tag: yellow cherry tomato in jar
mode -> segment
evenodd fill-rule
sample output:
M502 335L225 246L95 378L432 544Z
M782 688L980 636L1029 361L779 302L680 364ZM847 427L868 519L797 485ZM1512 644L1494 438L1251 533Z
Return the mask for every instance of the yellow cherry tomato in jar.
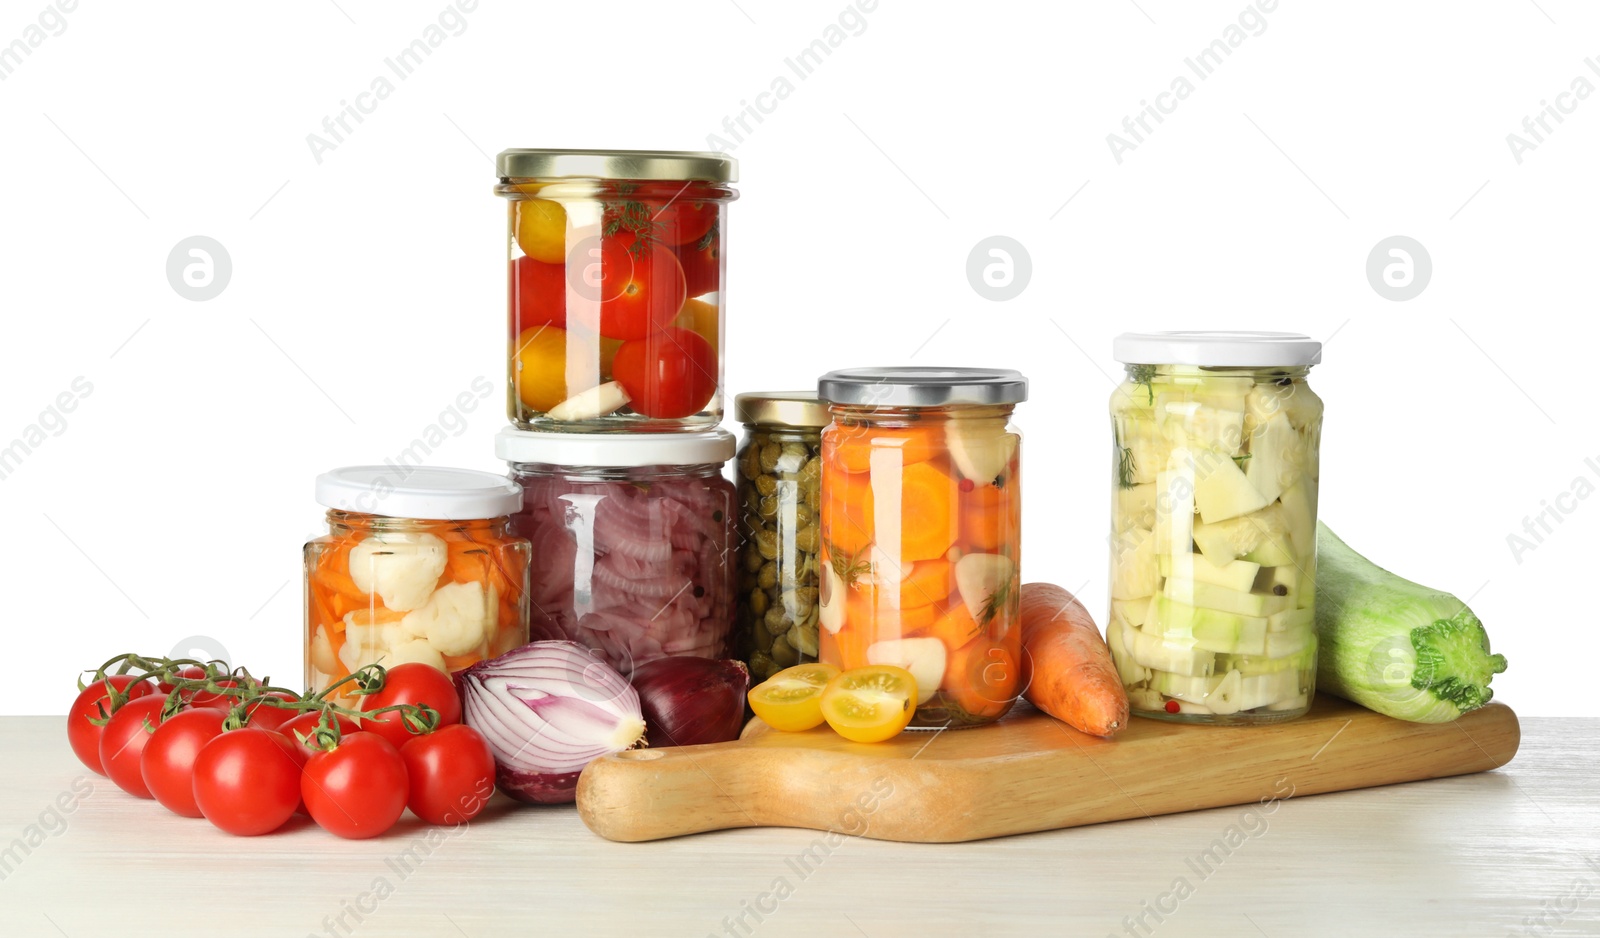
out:
M822 696L821 711L828 724L841 736L854 742L879 742L896 736L908 725L914 714L918 693L915 679L907 669L889 665L872 665L843 672L830 681Z
M560 203L546 199L526 199L514 203L515 230L515 240L524 253L541 262L553 264L563 263L565 259L567 218L565 209Z
M829 683L840 674L839 669L831 665L816 662L794 666L778 672L748 693L748 700L754 713L774 729L793 732L811 729L823 723L822 696Z
M541 412L548 411L567 398L567 331L554 326L544 325L526 329L518 336L513 366L518 395L524 407Z

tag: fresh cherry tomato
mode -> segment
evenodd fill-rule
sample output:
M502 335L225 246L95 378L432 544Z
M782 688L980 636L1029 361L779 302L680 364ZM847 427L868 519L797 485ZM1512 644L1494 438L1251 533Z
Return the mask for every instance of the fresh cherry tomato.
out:
M287 721L277 730L297 744L307 757L317 751L298 740L297 732L309 741L318 726L321 715L320 711L307 711ZM333 718L339 729L341 738L362 731L354 720L341 714L335 714Z
M279 730L300 712L296 710L280 707L257 699L246 707L247 721L249 725L262 729ZM270 692L262 696L293 702L300 699L294 695L281 692Z
M576 294L592 302L598 301L599 323L586 324L608 338L628 340L641 338L665 327L673 321L687 297L683 269L670 249L655 239L640 240L632 231L625 231L579 242L566 265L566 279Z
M362 732L341 740L334 748L313 754L306 762L300 792L309 815L324 829L346 839L362 839L379 835L391 828L405 809L409 788L406 765L396 748L379 734Z
M698 242L708 234L716 223L718 214L718 204L713 201L700 201L676 198L654 211L652 217L661 240L667 244L675 246Z
M206 675L206 669L197 665L188 665L180 668L174 673L177 680L196 680L203 679ZM169 694L176 686L176 682L169 680L161 680L158 684L158 692L163 695Z
M439 712L439 728L461 722L461 707L459 695L450 677L432 666L420 663L406 663L387 669L384 686L379 692L362 697L362 710L368 712L400 704L425 704ZM397 749L407 743L412 735L402 722L401 711L392 711L361 719L361 728L384 738Z
M719 290L720 272L719 239L718 233L712 232L696 241L678 245L673 250L684 271L687 297L695 297Z
M510 298L513 332L518 333L532 326L545 325L565 327L567 316L567 290L564 265L560 263L544 263L524 254L510 263Z
M153 730L160 722L161 712L166 702L165 696L147 695L128 702L115 713L105 727L100 742L99 756L106 774L124 791L141 798L153 797L141 776L140 759Z
M691 330L675 327L622 344L612 364L613 376L630 395L629 407L651 418L682 418L698 413L709 402L717 387L718 369L716 353L704 338Z
M454 825L469 821L483 810L494 790L495 763L489 745L477 731L463 724L455 724L411 739L400 749L409 777L409 795L407 804L415 815L429 823Z
M213 739L222 734L226 711L201 706L180 711L161 723L145 744L140 760L140 772L147 789L157 802L180 816L197 818L202 816L194 797L193 782L194 763L202 748Z
M90 720L111 716L108 687L127 692L130 698L137 699L150 694L154 688L135 675L110 675L103 681L94 681L79 693L69 709L67 721L67 735L73 752L85 766L98 774L106 775L99 753L99 744L104 732L104 725L96 725Z
M283 825L295 812L301 801L300 778L306 757L292 741L275 731L247 727L223 733L204 745L195 760L193 771L193 794L200 813L220 829L232 834L246 836L268 833Z

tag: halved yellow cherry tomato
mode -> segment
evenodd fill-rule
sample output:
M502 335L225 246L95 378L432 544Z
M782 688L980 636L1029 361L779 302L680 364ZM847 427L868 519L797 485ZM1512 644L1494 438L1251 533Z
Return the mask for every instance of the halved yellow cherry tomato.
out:
M794 666L781 671L749 691L748 698L752 711L772 728L785 731L804 731L820 725L824 722L821 707L822 693L831 680L839 675L840 670L832 665L817 662Z
M899 734L909 723L914 714L918 691L911 672L899 667L886 665L873 665L843 672L830 681L821 698L821 711L827 723L844 738L858 742L879 742Z

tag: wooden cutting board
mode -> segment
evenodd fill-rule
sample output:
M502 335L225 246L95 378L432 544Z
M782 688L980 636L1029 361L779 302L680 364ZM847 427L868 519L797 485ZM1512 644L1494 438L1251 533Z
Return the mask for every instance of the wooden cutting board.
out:
M576 807L587 826L614 841L645 841L713 830L758 826L811 828L904 842L959 842L1030 832L1487 771L1510 762L1518 747L1521 731L1513 710L1495 702L1450 724L1428 725L1398 721L1326 695L1301 719L1267 727L1204 727L1138 719L1112 741L1084 735L1024 704L992 727L907 733L880 744L849 743L824 726L801 734L772 731L756 719L738 741L704 746L634 750L595 760L581 775Z

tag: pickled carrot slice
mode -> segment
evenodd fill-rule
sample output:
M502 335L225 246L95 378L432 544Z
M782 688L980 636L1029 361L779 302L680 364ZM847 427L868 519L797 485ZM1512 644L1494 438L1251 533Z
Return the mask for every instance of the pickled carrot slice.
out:
M1017 654L1007 643L984 640L967 643L948 657L941 691L947 700L970 716L988 719L998 718L1010 709L1019 692L1020 674Z
M900 605L903 610L940 602L949 597L952 591L952 565L947 559L938 558L914 562L908 576L900 585Z
M853 556L864 550L873 539L874 524L873 520L874 502L872 489L865 476L853 477L844 473L825 469L823 485L826 502L824 510L827 521L826 538L835 548L844 553Z
M915 561L935 559L944 556L956 540L957 526L954 510L958 489L952 477L926 462L905 466L900 481L902 506L900 540L901 559Z
M898 451L902 465L911 465L932 459L942 451L942 435L924 427L896 428L873 428L848 427L836 429L830 435L832 462L845 472L860 473L868 471L873 449L893 449Z
M957 599L938 616L929 633L941 639L951 654L971 643L975 638L984 632L984 628L973 617L963 602Z
M960 500L960 535L963 546L980 551L997 551L1010 539L1006 536L1011 526L1010 493L990 483L976 486L973 490L962 494Z

